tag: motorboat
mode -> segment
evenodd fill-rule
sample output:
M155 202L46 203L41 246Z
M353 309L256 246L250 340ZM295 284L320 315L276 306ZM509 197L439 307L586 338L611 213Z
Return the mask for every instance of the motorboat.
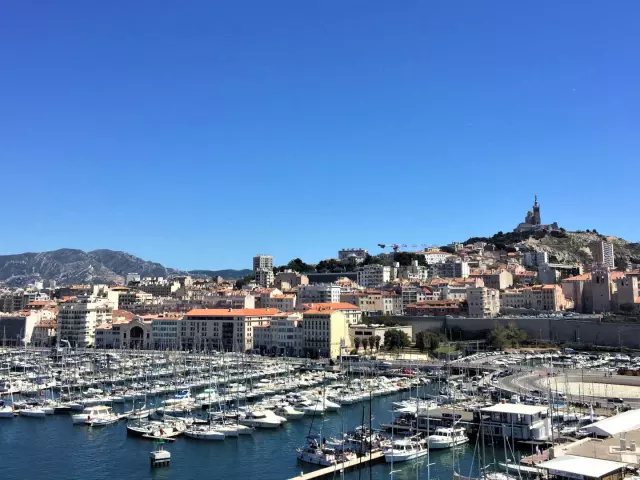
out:
M330 466L347 462L356 458L356 454L352 452L339 452L333 448L328 448L321 444L318 438L314 436L308 436L307 439L306 444L301 448L296 449L297 459L303 462L323 466Z
M397 439L393 441L391 446L383 451L385 458L385 462L389 463L394 462L401 462L415 459L423 456L428 453L428 449L420 442L411 438L406 438L402 439Z
M436 429L434 434L428 437L428 447L431 449L440 449L449 448L466 443L470 440L465 433L465 429L461 427L440 427Z
M19 412L20 416L36 418L43 418L47 415L44 409L38 406L34 406L32 407L24 408L19 410Z
M80 414L71 414L73 424L85 424L93 418L104 416L111 414L113 414L112 408L108 406L104 405L97 405L95 406L86 407Z
M191 438L201 440L225 440L225 433L224 433L212 428L212 426L193 425L184 431L184 435Z
M249 410L240 415L238 423L248 426L260 428L278 428L286 419L277 415L269 410Z
M15 414L14 413L14 407L12 406L7 405L2 401L0 401L0 418L13 418Z
M305 411L300 411L289 405L277 406L274 411L277 415L282 416L290 420L300 419L305 415Z

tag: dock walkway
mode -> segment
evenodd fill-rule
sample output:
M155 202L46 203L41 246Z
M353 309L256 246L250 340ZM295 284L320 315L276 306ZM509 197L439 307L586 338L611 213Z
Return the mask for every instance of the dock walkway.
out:
M361 467L365 467L369 462L374 463L378 463L384 460L384 454L381 452L373 452L371 456L367 455L347 462L338 464L320 469L291 478L290 480L312 480L324 478L339 473L344 469L346 471L355 470Z

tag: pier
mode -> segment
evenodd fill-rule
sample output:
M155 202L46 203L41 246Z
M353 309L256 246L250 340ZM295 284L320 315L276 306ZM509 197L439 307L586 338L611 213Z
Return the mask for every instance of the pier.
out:
M384 454L381 452L373 452L369 455L366 455L347 462L337 464L294 477L288 480L312 480L325 478L333 475L338 472L355 470L366 467L370 464L374 464L384 462Z

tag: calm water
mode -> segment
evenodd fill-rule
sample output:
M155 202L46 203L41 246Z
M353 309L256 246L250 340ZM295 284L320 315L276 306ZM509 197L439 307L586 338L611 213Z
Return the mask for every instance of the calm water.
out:
M303 444L311 423L311 417L290 422L278 430L256 430L252 436L242 436L215 442L196 441L183 437L165 446L172 454L171 467L164 469L149 469L148 455L154 446L153 442L128 436L124 422L95 430L85 426L73 426L68 415L53 415L44 419L28 418L0 419L0 478L4 480L45 478L49 480L86 479L171 479L238 478L268 480L288 479L309 468L295 459L295 448ZM327 413L324 425L324 436L338 435L342 428L349 430L362 423L363 403L344 407L340 413ZM391 402L409 396L408 392L385 397L373 398L372 407L374 428L390 420ZM432 453L431 479L451 480L452 451L448 450ZM411 462L396 464L393 479L427 478L427 463L425 458L421 463ZM345 474L346 479L390 479L390 465L379 464L372 467ZM471 443L456 450L457 465L462 472L468 473L474 457L475 444ZM365 404L365 418L368 423L368 404Z

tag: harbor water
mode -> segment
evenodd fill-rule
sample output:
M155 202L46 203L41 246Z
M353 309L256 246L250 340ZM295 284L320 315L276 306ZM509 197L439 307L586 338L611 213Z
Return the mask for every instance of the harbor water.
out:
M296 461L295 448L302 446L313 422L313 433L318 433L321 420L324 437L336 436L363 423L369 423L369 401L358 404L343 406L339 412L328 413L323 417L306 416L300 420L294 420L277 429L257 430L251 435L227 438L222 441L198 441L183 437L164 445L172 454L170 468L153 469L149 468L149 453L155 448L152 441L127 435L125 421L98 429L82 425L73 425L68 414L48 416L43 419L20 417L12 419L0 419L0 471L2 480L46 478L50 480L93 479L179 479L184 480L209 478L279 480L291 478L314 468ZM406 479L427 478L451 480L453 461L457 470L467 475L472 467L477 474L477 447L473 441L455 449L434 451L430 457L430 467L425 457L419 460L395 464L392 477L390 465L384 463L345 473L344 479ZM371 402L371 415L374 428L391 420L392 402L409 397L409 391L383 397L374 397ZM340 472L336 471L335 478L341 478Z

